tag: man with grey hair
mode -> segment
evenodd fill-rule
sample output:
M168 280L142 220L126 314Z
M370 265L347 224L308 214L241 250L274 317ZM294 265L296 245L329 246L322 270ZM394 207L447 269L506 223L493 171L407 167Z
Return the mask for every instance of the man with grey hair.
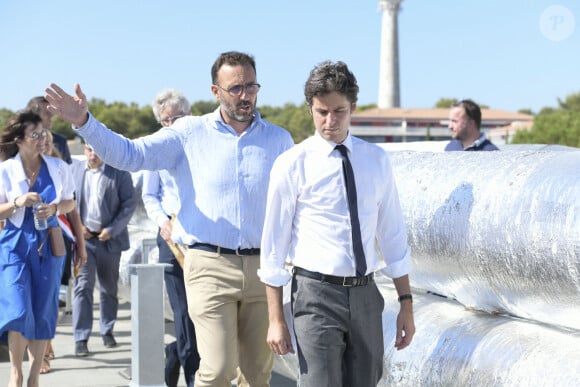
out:
M171 239L173 225L171 218L179 211L179 198L176 183L167 170L158 171L143 171L142 198L148 217L159 226L157 241L159 252L159 262L169 264L165 269L164 276L167 293L173 313L176 341L165 346L165 382L168 387L176 387L178 383L180 364L183 369L187 387L193 387L196 372L199 366L200 360L197 348L194 325L188 315L188 310L182 264L171 250L176 246ZM191 105L185 96L180 92L174 89L167 89L159 92L152 104L152 109L156 119L163 127L169 127L178 119L191 114ZM181 255L179 260L184 261ZM180 254L179 250L175 251Z
M164 127L169 127L178 119L191 114L191 106L188 100L182 93L175 89L164 89L158 93L152 103L152 109L156 120Z

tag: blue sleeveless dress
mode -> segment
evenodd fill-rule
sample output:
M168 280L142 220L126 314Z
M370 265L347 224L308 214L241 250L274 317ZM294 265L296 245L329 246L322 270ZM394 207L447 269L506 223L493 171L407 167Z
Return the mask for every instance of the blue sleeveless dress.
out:
M35 231L32 207L26 207L23 225L19 229L8 220L4 228L0 233L0 342L7 342L7 331L18 331L28 340L44 340L53 338L55 334L58 315L58 296L64 261L63 257L55 257L51 255L50 243L47 238L39 255L38 248L47 237L48 231ZM45 203L51 202L56 196L54 185L47 168L46 164L42 162L38 177L30 191L39 193ZM49 217L49 226L59 226L56 217Z

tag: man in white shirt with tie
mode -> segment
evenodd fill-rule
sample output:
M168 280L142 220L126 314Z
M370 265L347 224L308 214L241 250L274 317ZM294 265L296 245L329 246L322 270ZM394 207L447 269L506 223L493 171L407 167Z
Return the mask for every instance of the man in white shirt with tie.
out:
M305 95L316 129L314 135L278 157L271 171L261 251L260 278L266 285L270 324L267 341L274 353L282 355L294 351L287 324L283 315L282 287L292 279L292 309L300 371L300 386L350 386L365 387L376 386L382 375L383 352L382 315L384 301L374 281L374 272L380 270L393 279L400 301L395 348L402 349L409 345L415 331L411 293L408 274L411 270L410 250L395 183L388 156L380 147L351 136L349 130L350 117L356 106L358 87L355 77L343 62L323 62L312 70L305 86ZM287 260L294 266L292 276L285 267ZM375 242L382 254L381 260L375 249Z

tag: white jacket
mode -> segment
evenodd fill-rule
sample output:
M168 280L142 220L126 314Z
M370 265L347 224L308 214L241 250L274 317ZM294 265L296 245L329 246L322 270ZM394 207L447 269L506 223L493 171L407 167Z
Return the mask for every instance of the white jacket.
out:
M12 158L0 163L0 203L12 202L16 198L30 191L20 155L19 153ZM64 200L69 200L74 198L75 187L69 165L61 159L44 155L41 155L48 168L49 173L52 179L56 193L56 198L51 203L59 203ZM19 208L9 217L10 221L17 227L21 227L24 218L25 208Z

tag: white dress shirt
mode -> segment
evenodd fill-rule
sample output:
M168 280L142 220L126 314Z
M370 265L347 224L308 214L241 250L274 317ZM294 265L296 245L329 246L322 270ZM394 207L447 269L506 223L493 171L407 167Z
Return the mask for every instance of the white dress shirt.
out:
M0 203L11 202L16 198L29 192L30 187L23 167L21 158L18 152L14 157L0 163ZM46 164L56 192L56 197L51 203L57 204L64 200L70 200L74 198L74 186L69 165L59 158L52 157L40 154ZM25 207L21 207L12 213L9 218L16 227L21 227L24 219L25 211Z
M80 213L82 221L86 228L93 232L99 232L102 227L100 204L103 201L104 191L101 186L100 181L103 175L105 164L103 163L99 168L91 169L87 164L85 168L82 194L81 213Z
M179 201L178 190L177 186L174 180L165 169L160 171L143 171L142 199L148 216L159 228L167 221L172 214L176 214L180 207Z
M283 154L276 160L271 173L261 251L261 267L258 273L264 283L274 286L283 286L292 278L285 266L287 262L311 271L340 276L356 276L356 270L352 242L350 218L340 152L334 149L336 144L326 141L317 133ZM386 152L379 147L349 135L343 143L349 150L349 156L354 172L358 198L358 207L362 238L367 265L367 274L379 270L395 279L411 272L410 250L396 186L389 159Z

